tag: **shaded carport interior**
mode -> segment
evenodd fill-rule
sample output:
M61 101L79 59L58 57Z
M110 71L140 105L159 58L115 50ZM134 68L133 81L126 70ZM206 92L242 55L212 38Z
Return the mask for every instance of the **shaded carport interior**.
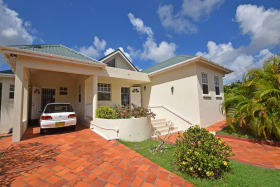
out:
M65 103L71 103L76 113L79 124L84 122L85 95L85 80L90 77L87 75L75 74L60 72L42 70L32 69L28 69L30 77L29 81L29 85L28 92L29 90L28 101L28 120L29 124L33 123L38 124L38 121L40 113L48 102ZM36 98L36 92L40 94ZM54 100L48 100L51 96Z

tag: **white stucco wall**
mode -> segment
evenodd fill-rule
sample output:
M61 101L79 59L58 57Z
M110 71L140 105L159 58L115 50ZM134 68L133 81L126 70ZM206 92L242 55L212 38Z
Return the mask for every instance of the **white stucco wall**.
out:
M98 101L98 105L101 106L110 106L121 105L121 87L131 87L134 85L133 81L126 80L122 79L118 79L103 77L99 77L98 82L99 83L111 84L111 100L109 101Z
M195 123L200 124L199 103L197 93L197 85L196 66L193 64L186 66L168 71L161 74L156 75L151 78L152 84L142 84L142 105L146 107L149 106L166 106L171 110L191 120ZM172 95L171 91L171 87L174 87L174 91ZM144 86L147 86L145 91Z
M216 70L206 65L201 64L197 64L197 76L199 105L200 111L200 124L202 127L206 127L212 125L212 124L225 119L225 116L222 114L221 109L221 105L224 100L223 79L223 73ZM207 74L208 80L208 82L209 96L204 97L202 90L202 81L201 83L202 76L202 72ZM215 89L214 76L218 76L219 78L220 96L216 96Z
M10 84L15 84L14 79L14 77L1 77L0 80L2 84L2 89L1 108L1 112L0 131L1 133L5 133L9 131L10 128L12 128L13 124L11 121L13 118L13 109L14 99L9 99L9 92Z
M106 119L96 118L96 119L92 126L92 129L100 135L107 139L121 139L127 141L136 142L143 141L150 138L152 134L152 128L150 119L146 117L141 117L143 118L120 119ZM119 130L118 134L115 130ZM114 130L110 130L108 129L114 129Z

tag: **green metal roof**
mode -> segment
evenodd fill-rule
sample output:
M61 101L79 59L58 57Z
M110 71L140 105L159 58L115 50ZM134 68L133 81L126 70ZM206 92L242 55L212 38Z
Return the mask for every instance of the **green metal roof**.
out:
M78 52L63 45L59 44L40 44L38 45L10 45L6 47L8 47L20 49L33 51L36 52L48 54L65 57L71 58L88 61L97 63L101 63L96 60L92 58L82 54Z
M153 66L149 68L143 70L142 72L147 73L151 73L155 71L157 71L164 68L174 65L187 60L194 58L196 56L188 55L178 55L180 56L176 56L169 59Z

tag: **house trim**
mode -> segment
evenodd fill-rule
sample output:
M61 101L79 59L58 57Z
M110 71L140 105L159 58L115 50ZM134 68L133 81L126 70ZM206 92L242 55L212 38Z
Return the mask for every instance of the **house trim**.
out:
M131 67L136 71L139 71L133 64L123 53L120 49L118 49L116 50L104 57L98 60L102 62L105 64L107 63L104 63L105 60L109 58L118 53L123 57L130 66Z
M200 56L196 57L194 57L192 58L181 62L164 68L158 70L147 74L150 76L154 76L161 73L177 68L185 65L197 62L201 62L211 66L222 71L226 73L226 74L229 73L233 72L232 70L225 68L211 61L207 60L207 59Z
M107 65L103 63L97 63L89 61L77 59L75 58L65 57L57 55L48 54L46 53L36 52L28 50L11 48L10 47L0 46L0 50L3 53L9 54L10 53L18 55L33 57L44 59L53 60L75 64L90 66L97 67L104 69Z

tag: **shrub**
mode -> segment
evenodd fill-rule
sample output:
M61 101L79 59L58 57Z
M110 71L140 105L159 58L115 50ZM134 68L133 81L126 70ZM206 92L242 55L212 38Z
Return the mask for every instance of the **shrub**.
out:
M231 147L229 146L219 138L209 132L205 129L195 126L191 127L186 131L176 140L175 153L175 162L179 170L188 174L195 177L214 179L220 178L223 174L231 169L231 164L228 158L233 155Z
M276 141L280 141L280 55L264 63L263 68L255 68L248 71L244 76L242 82L233 83L225 89L225 100L223 103L223 109L226 113L227 118L227 122L234 131L238 132L239 129L258 139L266 139Z
M117 107L103 106L98 107L96 111L96 116L97 118L112 119L128 119L133 117L137 118L144 117L155 117L155 114L153 113L149 110L142 107L138 107L134 105L133 104L133 108L132 108L128 106L121 106Z
M97 118L112 119L118 119L120 115L118 110L115 108L108 106L101 106L97 108L96 112L96 116Z

